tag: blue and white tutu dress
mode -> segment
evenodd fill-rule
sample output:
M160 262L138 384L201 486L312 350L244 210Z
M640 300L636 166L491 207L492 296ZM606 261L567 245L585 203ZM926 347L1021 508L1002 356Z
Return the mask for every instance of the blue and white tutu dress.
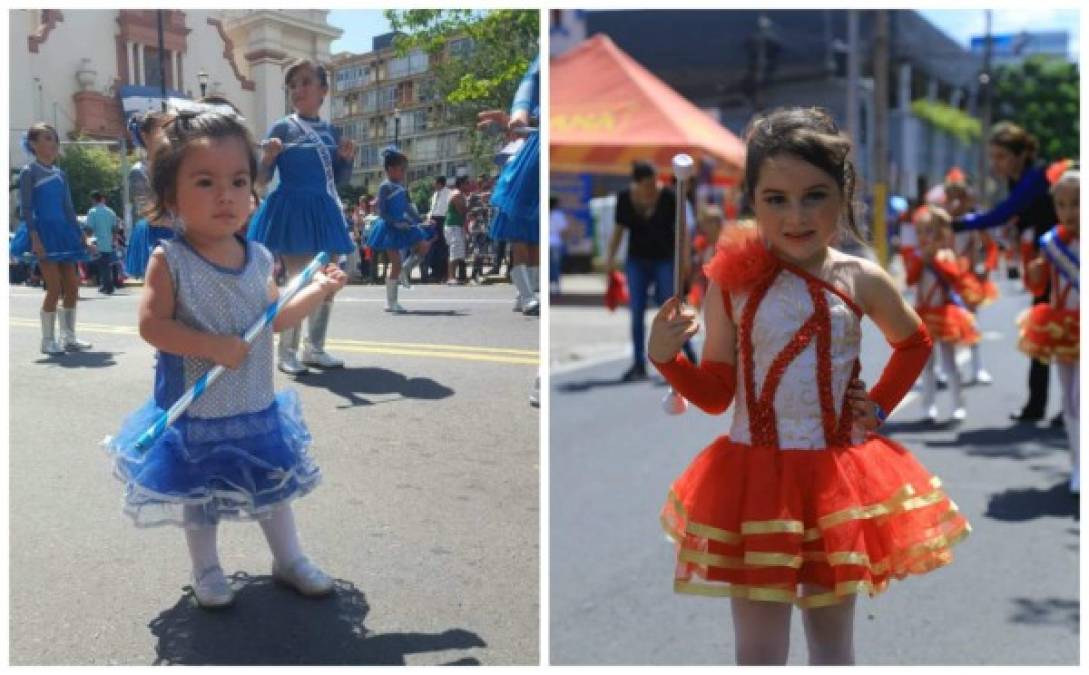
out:
M144 278L152 250L162 241L173 239L175 234L173 228L168 226L154 226L145 218L140 218L134 225L127 243L124 265L126 275L135 278ZM147 167L143 162L137 162L129 172L129 192L136 214L142 214L151 206L153 197Z
M379 251L408 249L416 244L429 238L427 231L419 224L422 220L411 201L404 186L386 179L379 187L376 208L378 215L370 230L366 244L373 250Z
M177 525L196 528L228 519L259 519L282 504L309 493L320 481L320 472L309 453L311 437L303 419L297 394L290 390L273 392L273 340L270 328L255 340L244 363L236 370L228 370L147 450L140 454L133 449L136 440L214 364L210 361L160 352L157 358L154 397L125 419L119 432L103 442L114 463L114 473L124 484L124 510L138 526ZM203 332L241 335L266 308L268 283L273 267L273 257L261 244L246 242L246 265L240 270L225 269L205 260L181 238L162 243L176 292L176 320Z
M55 262L72 262L89 261L91 257L84 245L82 232L72 202L69 188L64 171L57 166L46 167L35 160L23 168L18 179L20 202L24 223L9 248L10 254L19 256L32 251L29 232L31 223L35 227L46 253L44 261Z
M535 246L540 242L539 133L530 133L521 148L505 165L492 194L491 203L497 210L491 225L490 232L491 239L527 243ZM528 111L533 118L539 115L539 61L535 60L525 74L517 92L512 107L512 116L519 111Z
M350 180L352 162L341 159L336 153L340 138L339 132L327 123L317 119L307 119L294 114L275 123L268 137L283 141L283 149L276 159L275 168L279 176L279 184L264 200L251 220L247 233L248 238L261 243L275 254L314 254L321 251L346 254L355 250L335 185Z

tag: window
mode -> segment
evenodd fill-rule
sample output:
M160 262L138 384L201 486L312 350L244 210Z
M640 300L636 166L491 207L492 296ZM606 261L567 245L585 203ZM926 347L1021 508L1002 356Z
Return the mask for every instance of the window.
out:
M419 74L427 71L429 66L429 60L427 54L420 50L415 50L409 54L409 74Z
M448 47L448 52L451 57L456 58L461 58L466 56L473 50L473 44L471 38L460 38L449 42Z
M149 46L144 46L143 64L144 64L143 85L157 87L162 86L162 82L160 66L160 54L157 49ZM165 65L169 68L169 63ZM167 52L168 57L170 52Z

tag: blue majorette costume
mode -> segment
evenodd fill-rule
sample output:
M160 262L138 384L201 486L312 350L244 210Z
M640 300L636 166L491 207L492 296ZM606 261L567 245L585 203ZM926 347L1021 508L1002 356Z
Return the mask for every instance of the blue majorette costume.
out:
M1039 248L1046 262L1046 278L1029 289L1038 297L1050 281L1051 293L1048 302L1037 303L1018 317L1020 333L1019 348L1031 357L1045 363L1054 361L1058 368L1063 398L1063 419L1072 452L1072 474L1070 486L1072 492L1080 492L1079 460L1080 394L1080 256L1078 235L1059 224L1039 238Z
M237 370L228 370L144 453L134 450L135 441L214 364L199 358L158 352L153 398L126 419L117 435L106 440L105 447L114 459L116 476L124 482L124 511L140 526L173 524L197 529L224 519L259 519L277 506L309 492L319 483L320 473L307 451L312 439L303 420L297 394L290 390L274 392L272 334L270 329L255 339L245 360ZM273 258L262 245L247 241L245 263L239 271L212 264L179 238L161 243L175 290L175 319L195 331L240 335L266 310Z
M173 239L175 233L171 226L153 225L144 214L152 206L154 199L148 165L143 162L137 162L129 171L128 180L134 223L125 256L124 266L126 275L136 278L143 278L152 252L161 241Z
M539 198L539 133L529 133L521 148L505 165L492 192L491 203L497 209L489 231L492 240L503 240L536 246L540 241ZM539 117L539 57L531 63L516 92L511 111L511 116L525 110L532 118ZM538 285L537 265L531 265L533 271L520 264L511 269L511 279L520 293L514 309L534 309L537 305L536 293Z
M26 165L18 176L19 202L23 221L9 247L10 255L17 258L32 254L32 233L36 232L46 254L39 262L74 263L90 260L73 204L65 172L58 165L46 166L35 160ZM40 311L42 334L41 352L51 354L90 348L90 344L77 339L75 334L76 310L74 306L70 308L61 307L55 312ZM55 328L58 317L60 325L60 344L55 340ZM30 154L28 145L24 141L24 148Z
M387 178L379 186L375 209L378 217L371 226L366 245L374 251L382 251L411 249L428 238L428 233L420 225L422 219L404 186ZM404 312L397 301L398 283L408 287L412 269L422 262L422 257L413 252L402 264L399 280L390 278L386 280L387 302L387 311ZM394 147L389 147L382 152L383 162L406 157Z
M351 179L352 161L341 158L337 152L341 137L339 130L318 118L310 118L294 113L274 123L267 137L279 139L284 145L274 164L279 183L259 207L250 222L247 238L261 243L276 255L312 256L319 252L349 254L354 248L336 186ZM306 343L302 353L302 361L324 367L339 367L344 363L326 354L323 348L331 311L331 298L321 304L309 317ZM280 368L297 375L306 370L295 358L300 336L299 327L281 331L279 348Z

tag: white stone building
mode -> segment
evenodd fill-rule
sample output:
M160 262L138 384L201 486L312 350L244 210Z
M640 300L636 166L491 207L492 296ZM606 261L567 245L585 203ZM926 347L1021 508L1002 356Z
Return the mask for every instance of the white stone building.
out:
M157 11L141 9L101 10L66 9L62 10L10 10L9 15L9 166L16 167L26 162L18 140L34 121L46 121L56 125L62 140L81 135L103 140L119 139L125 131L121 97L160 88ZM200 73L206 73L206 94L224 96L240 110L256 137L262 138L274 121L285 114L287 105L283 79L284 67L296 58L307 57L326 62L330 59L330 44L343 33L327 23L328 10L167 10L163 11L165 78L169 96L201 97ZM328 117L328 99L322 114Z

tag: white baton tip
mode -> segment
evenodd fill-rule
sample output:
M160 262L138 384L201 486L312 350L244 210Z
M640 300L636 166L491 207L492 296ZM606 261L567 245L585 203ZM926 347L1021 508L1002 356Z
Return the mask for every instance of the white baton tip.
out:
M678 180L686 180L691 177L694 167L694 162L691 156L687 154L682 153L674 156L672 162L674 173Z

